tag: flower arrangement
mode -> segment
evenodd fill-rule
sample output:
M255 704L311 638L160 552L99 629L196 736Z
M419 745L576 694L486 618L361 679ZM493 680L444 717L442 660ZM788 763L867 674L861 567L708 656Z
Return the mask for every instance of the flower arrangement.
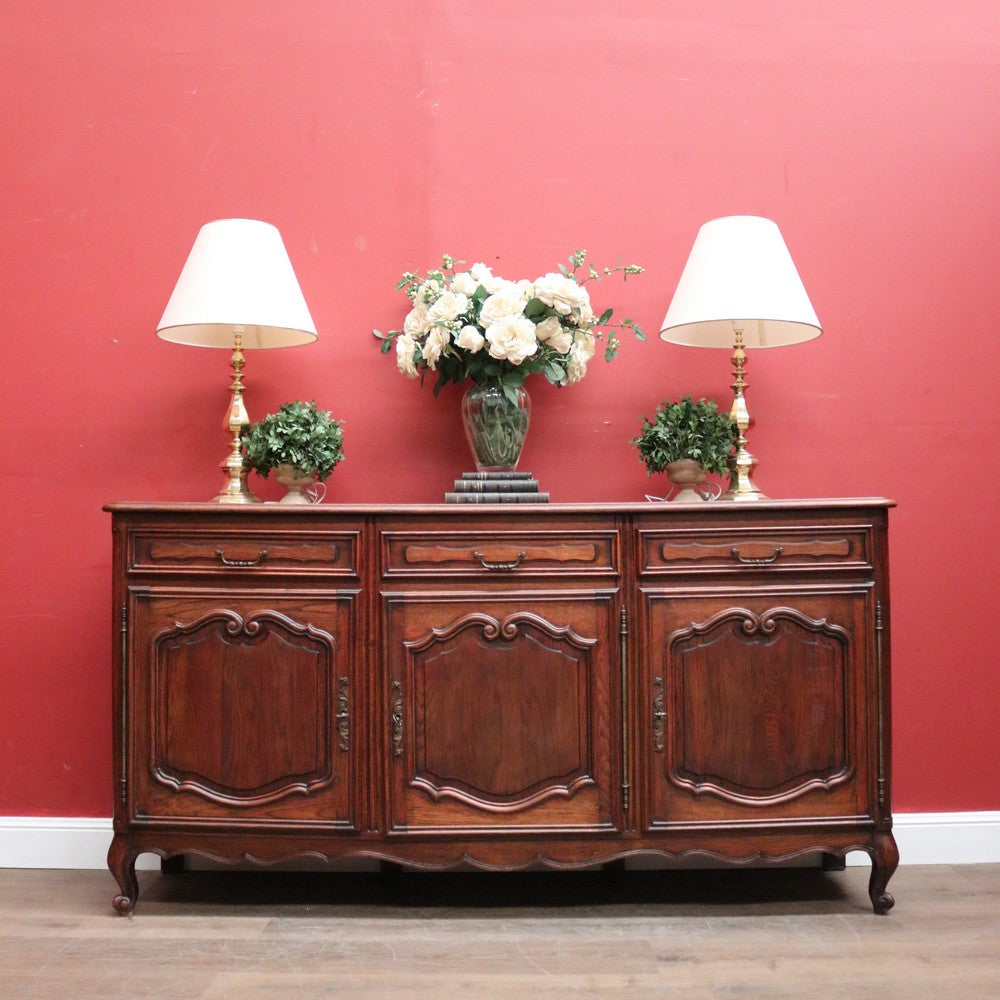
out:
M619 350L618 328L629 328L639 340L645 340L645 333L631 318L611 325L612 308L595 315L586 284L618 272L625 278L643 273L644 268L633 264L599 270L589 263L583 276L578 274L585 265L587 250L574 251L567 263L533 281L508 281L480 262L460 271L462 263L445 254L440 268L423 275L406 271L397 285L413 303L400 330L372 331L382 342L382 353L387 353L395 344L397 367L411 379L436 371L435 395L449 382L461 383L467 380L498 386L513 403L517 390L531 374L542 374L551 384L565 386L582 380L601 340L605 343L604 361L613 360Z

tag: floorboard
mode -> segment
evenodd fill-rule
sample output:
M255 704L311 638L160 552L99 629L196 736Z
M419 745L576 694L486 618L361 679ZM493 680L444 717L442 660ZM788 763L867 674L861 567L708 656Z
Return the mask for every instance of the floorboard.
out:
M977 866L902 866L889 885L898 903L888 916L876 917L869 911L866 867L834 872L811 869L483 874L208 872L140 872L140 901L132 918L117 917L110 907L117 888L107 872L0 869L0 996L5 1000L142 1000L293 1000L380 998L403 1000L550 998L781 997L808 998L1000 998L1000 865Z

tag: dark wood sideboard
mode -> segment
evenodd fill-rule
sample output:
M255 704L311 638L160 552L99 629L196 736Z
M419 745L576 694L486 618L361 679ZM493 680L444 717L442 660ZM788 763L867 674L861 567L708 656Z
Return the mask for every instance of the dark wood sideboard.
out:
M251 506L112 503L114 672L114 835L107 862L121 889L114 908L129 913L137 902L136 856L147 851L165 858L192 855L228 862L368 858L431 871L467 863L484 869L573 868L648 856L670 860L692 857L746 864L862 850L873 858L869 892L876 914L894 905L886 886L899 860L891 828L890 653L886 499L704 504Z

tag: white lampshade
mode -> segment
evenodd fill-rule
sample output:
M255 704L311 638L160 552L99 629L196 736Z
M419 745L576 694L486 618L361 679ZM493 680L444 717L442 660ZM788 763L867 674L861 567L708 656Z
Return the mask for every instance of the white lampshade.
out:
M278 230L266 222L243 219L210 221L201 228L155 332L163 339L187 345L233 349L234 333L241 333L243 348L273 348L294 346L312 342L318 336Z
M660 337L668 342L691 346L733 348L735 326L741 326L746 348L782 346L811 340L823 332L777 225L772 220L750 216L731 216L712 220L701 226L660 330Z

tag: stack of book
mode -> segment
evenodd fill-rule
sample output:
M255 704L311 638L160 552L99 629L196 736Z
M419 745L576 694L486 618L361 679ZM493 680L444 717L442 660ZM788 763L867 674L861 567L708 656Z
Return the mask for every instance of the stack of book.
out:
M539 484L530 472L508 471L510 472L467 472L454 482L454 490L445 493L445 503L549 503L549 492L539 492Z

